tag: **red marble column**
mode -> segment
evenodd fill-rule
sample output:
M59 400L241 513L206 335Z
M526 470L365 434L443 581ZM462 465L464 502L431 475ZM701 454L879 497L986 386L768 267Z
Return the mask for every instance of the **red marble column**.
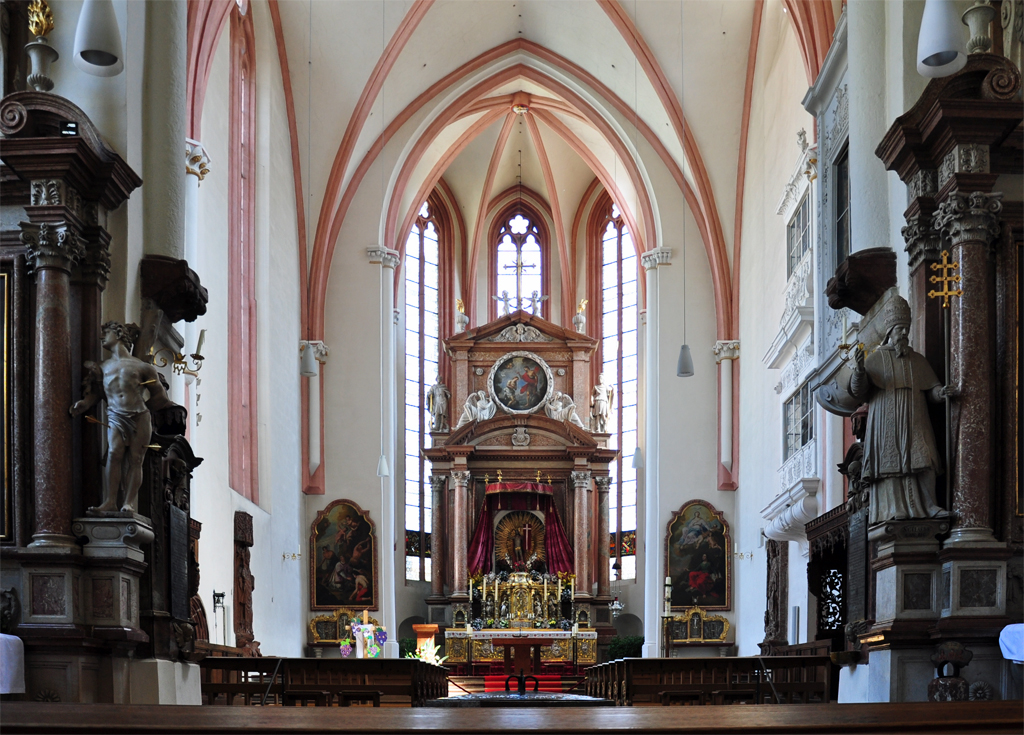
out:
M575 596L589 598L591 594L590 551L589 537L590 495L592 480L590 471L575 471L571 474L574 487L574 540L576 587Z
M467 518L468 502L468 485L470 478L470 473L466 470L456 470L451 473L454 483L454 519L452 539L452 550L454 566L454 572L451 587L451 595L456 596L468 596L468 525L463 521Z
M34 529L32 547L68 548L75 544L71 533L72 511L72 421L69 411L73 401L69 307L70 297L70 270L82 255L82 247L75 229L66 221L22 224L21 240L28 247L28 256L36 281L36 317L34 409Z
M994 323L994 299L991 291L989 273L992 266L988 248L998 235L1002 195L979 192L964 195L954 190L939 207L935 216L935 226L952 245L952 259L958 262L963 295L951 301L951 384L961 392L954 404L956 446L953 461L953 511L955 518L949 544L993 541L991 513L993 455L994 347L991 328Z
M448 479L443 475L431 475L432 503L431 544L431 596L437 598L442 597L445 578L444 571L444 520L446 516L445 509L445 489Z
M609 504L610 476L598 476L593 479L597 487L598 497L597 536L596 542L598 546L597 593L599 597L610 596L609 576L610 572L610 562L609 545L610 541L609 526Z

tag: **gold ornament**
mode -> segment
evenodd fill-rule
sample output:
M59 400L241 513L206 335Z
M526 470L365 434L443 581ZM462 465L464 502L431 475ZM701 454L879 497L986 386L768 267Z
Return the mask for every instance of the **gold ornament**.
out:
M35 0L28 5L29 30L35 37L44 37L50 33L54 28L54 20L52 11L45 0Z
M465 314L465 307L463 299L456 299L456 308L459 313Z
M577 308L577 313L582 314L585 310L589 300L587 299L581 299Z

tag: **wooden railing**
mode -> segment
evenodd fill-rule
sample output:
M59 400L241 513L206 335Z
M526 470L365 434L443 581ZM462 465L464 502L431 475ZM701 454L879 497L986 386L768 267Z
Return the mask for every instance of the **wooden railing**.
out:
M257 704L312 704L317 705L346 704L352 701L371 701L378 706L382 698L389 703L422 706L426 700L447 696L447 672L444 668L413 659L332 659L264 657L258 658L239 658L217 657L204 659L200 664L202 673L202 692L204 704L248 705Z
M627 658L600 664L586 670L585 690L588 695L615 700L618 705L630 706L637 704L667 704L790 703L825 703L831 700L831 661L825 656L776 656L772 657L726 658Z

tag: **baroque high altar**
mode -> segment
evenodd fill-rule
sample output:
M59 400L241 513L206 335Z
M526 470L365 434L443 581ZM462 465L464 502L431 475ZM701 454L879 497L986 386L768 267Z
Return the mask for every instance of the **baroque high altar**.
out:
M589 428L604 429L603 421L591 417L593 397L602 390L591 362L598 341L520 310L482 326L453 336L443 345L451 363L450 401L434 402L432 447L424 452L432 466L433 512L432 545L432 590L428 600L429 621L465 631L467 627L551 629L547 636L566 628L597 628L586 637L614 634L609 611L609 466L619 451L608 447L609 435Z

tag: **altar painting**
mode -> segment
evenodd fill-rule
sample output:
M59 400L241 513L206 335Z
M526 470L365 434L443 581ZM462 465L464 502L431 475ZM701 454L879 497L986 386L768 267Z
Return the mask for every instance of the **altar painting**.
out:
M673 610L682 610L697 606L710 610L731 610L731 542L728 525L722 514L706 501L696 500L684 505L678 513L674 514L668 525L666 559L667 574L672 580L671 606Z
M379 610L379 597L377 587L377 552L374 526L367 513L350 500L336 500L319 512L312 525L310 539L310 610L333 610L342 606L358 609Z
M502 357L492 368L490 378L490 386L493 397L503 408L512 413L530 413L536 410L547 400L552 386L548 368L539 357L527 352L513 352Z

